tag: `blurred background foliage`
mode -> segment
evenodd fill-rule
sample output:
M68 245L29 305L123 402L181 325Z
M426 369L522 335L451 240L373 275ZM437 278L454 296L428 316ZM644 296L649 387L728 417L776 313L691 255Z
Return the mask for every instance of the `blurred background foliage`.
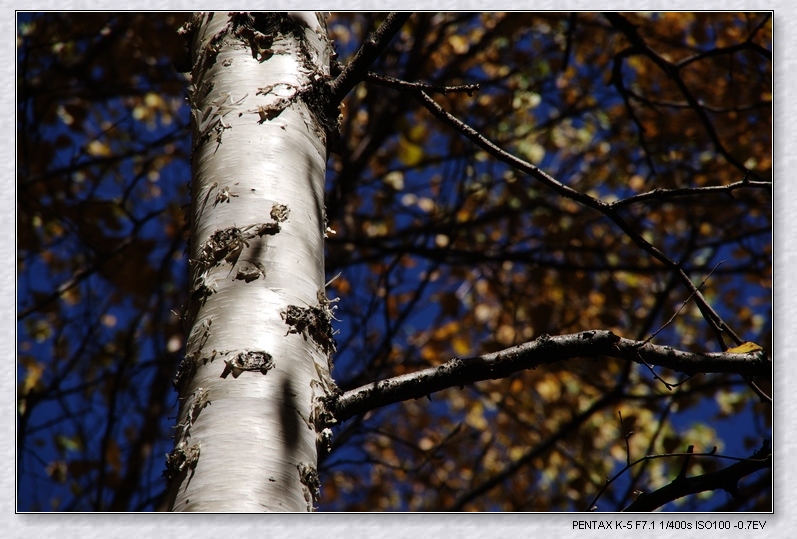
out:
M25 13L17 19L17 404L17 469L19 511L147 511L159 508L165 485L161 476L178 405L171 383L185 339L177 316L187 294L184 205L189 202L190 154L185 76L173 68L185 59L185 46L176 31L189 14ZM733 331L771 352L772 21L769 13L653 13L420 13L413 16L371 71L412 82L446 85L479 83L479 92L434 94L437 103L510 153L535 164L563 183L615 206L636 231L682 267ZM734 342L720 343L673 272L638 247L612 221L503 164L433 118L410 94L370 82L355 87L341 111L341 148L329 158L326 201L330 228L326 266L339 302L334 377L343 390L459 357L494 351L545 335L606 328L624 337L643 340L680 312L652 341L685 350L718 351ZM380 409L350 420L337 428L332 453L321 460L322 510L585 511L608 478L644 454L709 450L745 458L771 437L771 409L736 375L683 376L658 368L669 389L645 368L605 358L558 364ZM626 472L597 499L598 510L617 510L674 479L684 461L679 457L647 461ZM761 472L745 479L741 498L720 491L682 499L665 510L771 510L770 474ZM340 60L345 63L385 14L343 12L327 20ZM693 458L688 474L707 473L730 464L715 458ZM739 189L714 189L745 181ZM766 381L755 382L770 395Z

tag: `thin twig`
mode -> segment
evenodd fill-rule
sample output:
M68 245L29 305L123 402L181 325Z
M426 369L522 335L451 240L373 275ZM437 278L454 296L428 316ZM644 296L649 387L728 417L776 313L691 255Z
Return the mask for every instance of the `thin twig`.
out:
M725 469L726 471L741 463L751 464L755 468L771 467L771 454L763 456L764 450L759 450L750 458L735 457L716 453L716 447L713 447L711 451L702 453L693 453L694 446L689 446L687 452L646 455L625 466L612 477L606 479L605 483L597 493L591 502L588 506L590 511L595 511L597 508L597 503L609 486L631 468L645 461L666 458L672 458L682 456L686 457L690 459L694 457L710 457L719 459L736 461L735 465ZM682 475L684 472L683 466L676 479L668 487L677 482L678 478L685 479ZM713 474L723 473L723 469Z
M646 339L643 343L643 345L649 342L670 324L673 322L676 317L692 298L695 294L708 280L717 268L725 262L724 259L716 264L704 279L688 297L683 301L681 305L668 321Z
M744 380L747 384L759 398L761 402L767 404L772 405L773 401L771 397L767 395L757 386L752 377L748 376L743 376Z
M661 201L661 202L678 197L701 196L708 194L726 194L731 195L734 190L745 188L757 188L772 189L772 183L763 181L748 181L749 170L743 180L731 184L719 186L691 187L672 189L663 189L659 188L623 199L617 200L609 205L613 208L618 208L650 200Z
M686 455L679 472L677 475L675 480L681 480L686 478L687 468L688 470L688 465L691 460L693 453L694 449L694 445L689 445L687 449ZM712 453L716 451L716 446L712 452Z
M367 75L367 80L384 86L407 91L422 91L446 94L457 92L466 92L470 97L475 92L480 91L480 84L472 84L452 86L447 86L433 85L421 83L414 83L370 72Z
M742 340L722 319L719 315L708 303L681 266L649 242L628 223L619 214L612 206L589 195L578 191L562 183L532 164L506 152L469 125L461 121L446 111L425 92L417 91L416 95L420 102L437 118L455 129L497 159L527 174L562 196L571 199L597 211L611 220L637 245L667 267L673 270L687 289L691 291L704 318L713 330L722 350L727 348L723 338L724 334L729 335L736 344L742 344Z
M622 416L622 412L618 410L618 414L620 422L621 428L621 432L623 432L626 446L627 459L627 463L630 467L631 462L630 447L629 441L630 437L634 434L634 431L626 432L625 433L625 429Z
M672 391L674 386L666 381L657 374L653 366L649 363L640 355L638 355L640 362L646 366L649 370L655 379L661 382L668 390ZM642 343L643 345L647 343Z
M712 472L686 478L676 479L669 484L652 492L643 494L623 510L631 512L638 511L651 511L686 495L713 490L723 489L734 497L739 495L739 480L757 471L772 467L772 454L770 444L766 441L761 449L757 450L750 458L742 459L733 459L738 461L725 468ZM729 458L716 454L716 447L707 455L718 458ZM692 453L690 458L701 455Z
M678 88L700 120L708 137L718 152L730 163L740 170L746 170L746 167L733 156L723 144L715 127L706 111L691 91L681 76L680 72L681 66L670 62L664 57L652 49L639 34L636 26L620 13L605 13L604 17L609 21L611 25L625 36L631 44L632 50L625 56L637 55L646 56L656 64ZM750 173L759 180L761 179L754 173Z

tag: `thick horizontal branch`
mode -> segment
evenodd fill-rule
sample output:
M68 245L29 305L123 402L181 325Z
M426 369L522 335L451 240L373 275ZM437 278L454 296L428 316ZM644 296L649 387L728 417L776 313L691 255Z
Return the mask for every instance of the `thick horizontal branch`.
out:
M374 382L346 392L328 403L329 410L338 422L380 407L407 400L420 398L445 389L467 385L480 381L504 378L516 372L577 358L611 357L669 369L686 374L705 373L734 373L747 376L771 377L771 361L761 352L748 354L724 353L694 353L622 338L607 330L593 330L569 335L553 336L543 335L533 341L493 353L465 358L454 358L442 365Z

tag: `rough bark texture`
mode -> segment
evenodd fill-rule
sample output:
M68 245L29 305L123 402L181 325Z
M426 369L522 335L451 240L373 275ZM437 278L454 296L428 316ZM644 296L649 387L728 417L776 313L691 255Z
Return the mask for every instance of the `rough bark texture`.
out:
M335 391L329 373L329 357L334 348L330 327L331 311L324 295L323 243L325 227L323 201L328 121L324 114L323 84L328 78L329 48L324 21L311 14L239 14L215 13L198 15L183 29L191 44L193 65L190 95L193 135L190 259L191 288L184 314L187 331L186 355L175 381L181 399L173 452L167 456L166 476L170 479L170 508L175 511L311 511L318 493L316 400Z
M650 343L622 338L606 330L589 330L577 334L554 336L543 335L533 341L493 353L465 358L454 358L441 365L363 385L331 399L328 405L335 419L341 422L379 407L407 400L420 398L444 389L472 384L479 381L504 378L525 369L533 369L546 364L561 363L570 359L611 357L624 359L650 367L654 365L689 374L702 373L733 373L770 378L772 366L770 359L761 351L746 353L692 353Z

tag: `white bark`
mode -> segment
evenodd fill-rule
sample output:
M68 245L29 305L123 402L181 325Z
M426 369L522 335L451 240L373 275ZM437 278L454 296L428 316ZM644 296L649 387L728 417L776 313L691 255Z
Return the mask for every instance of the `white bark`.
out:
M314 14L258 14L257 18L239 14L218 13L197 15L192 24L192 127L194 136L190 255L192 288L185 315L189 331L185 358L176 381L181 400L175 450L167 458L172 511L305 511L313 508L317 485L317 437L313 414L315 399L330 391L328 332L311 324L330 310L323 295L324 182L326 159L325 133L313 111L311 88L328 74L329 46L324 22ZM295 326L297 318L312 325L303 331Z

